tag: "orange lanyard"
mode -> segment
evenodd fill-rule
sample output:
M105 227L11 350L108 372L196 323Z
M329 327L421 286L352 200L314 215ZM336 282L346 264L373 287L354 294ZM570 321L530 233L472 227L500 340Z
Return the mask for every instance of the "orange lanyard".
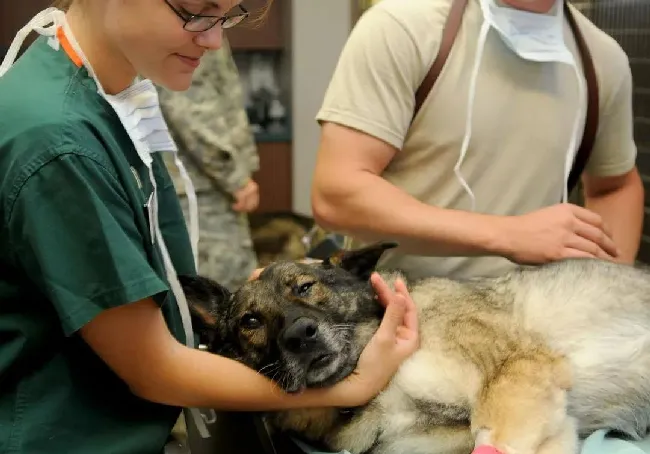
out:
M59 41L65 52L74 64L78 67L82 67L83 63L80 57L74 49L71 44L64 32L62 26L57 29L56 35Z

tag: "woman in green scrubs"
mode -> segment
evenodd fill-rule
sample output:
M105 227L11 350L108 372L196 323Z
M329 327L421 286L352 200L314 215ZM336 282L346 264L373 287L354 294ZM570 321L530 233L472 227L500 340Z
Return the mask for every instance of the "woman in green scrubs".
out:
M198 407L230 410L256 410L322 406L353 406L362 404L380 392L402 361L416 349L418 337L414 305L402 285L393 293L380 279L372 281L387 309L381 328L363 354L355 378L332 387L289 396L254 371L234 361L195 349L183 320L182 292L174 291L175 275L196 273L191 240L170 178L154 143L167 137L150 94L151 85L133 85L136 75L175 90L186 90L203 53L220 46L223 27L237 23L245 15L239 6L227 1L183 0L74 0L65 15L48 12L32 24L43 35L11 66L0 67L0 363L0 452L7 454L104 454L160 453L182 407ZM42 29L45 17L55 24Z

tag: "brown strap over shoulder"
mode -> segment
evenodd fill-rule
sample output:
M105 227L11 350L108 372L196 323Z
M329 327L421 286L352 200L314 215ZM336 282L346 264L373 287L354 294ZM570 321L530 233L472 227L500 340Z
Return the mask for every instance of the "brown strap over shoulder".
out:
M582 140L576 155L568 181L569 193L575 187L588 161L594 144L599 122L599 97L597 77L589 49L570 9L568 1L564 1L564 6L567 19L574 35L581 58L585 76L588 96L586 117ZM459 30L468 0L453 0L443 31L439 51L427 74L415 94L415 106L412 118L416 116L437 80L446 62Z
M416 101L413 116L414 119L435 83L446 62L459 30L468 0L454 0L450 9L443 31L440 46L436 57L423 81L417 90L415 96Z
M575 157L573 166L568 179L568 187L569 193L575 188L586 166L592 151L594 145L599 123L599 95L598 82L594 66L590 52L582 34L569 7L569 2L564 3L566 17L573 32L575 40L581 56L583 71L586 79L587 93L587 108L585 124L581 143Z

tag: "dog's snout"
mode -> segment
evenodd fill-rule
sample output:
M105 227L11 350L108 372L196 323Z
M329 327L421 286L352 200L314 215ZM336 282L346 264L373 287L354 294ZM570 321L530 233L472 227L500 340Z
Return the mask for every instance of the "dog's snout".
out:
M316 320L308 317L300 317L291 323L284 331L282 338L285 348L294 353L302 353L309 352L313 346L317 343L319 337L318 324Z

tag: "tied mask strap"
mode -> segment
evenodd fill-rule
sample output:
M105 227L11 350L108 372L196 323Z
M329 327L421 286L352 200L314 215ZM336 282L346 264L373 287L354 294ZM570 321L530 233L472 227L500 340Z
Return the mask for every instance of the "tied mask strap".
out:
M184 165L177 152L174 152L174 160L184 184L185 188L185 192L188 199L190 223L190 235L191 245L195 263L195 267L198 269L199 265L198 258L198 246L200 234L198 215L198 205L196 193L190 177Z
M56 8L52 7L44 10L36 15L24 26L18 31L12 42L0 67L0 78L12 67L25 40L30 33L34 31L43 36L47 36L51 38L55 36L58 26L62 24L62 17L64 13Z

